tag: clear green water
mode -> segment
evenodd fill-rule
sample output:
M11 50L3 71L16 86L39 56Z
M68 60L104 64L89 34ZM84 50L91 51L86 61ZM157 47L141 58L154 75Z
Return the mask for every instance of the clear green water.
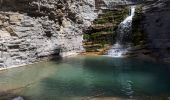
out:
M32 65L25 67L16 68L5 71L0 71L0 90L3 91L14 89L17 90L18 88L17 94L25 97L30 100L82 100L82 98L95 97L115 97L132 98L152 96L163 96L168 99L168 94L170 97L170 65L166 64L158 63L150 61L135 59L130 59L124 58L118 59L100 56L95 57L76 57L68 58L58 61L44 62ZM155 100L167 100L165 99L152 99Z

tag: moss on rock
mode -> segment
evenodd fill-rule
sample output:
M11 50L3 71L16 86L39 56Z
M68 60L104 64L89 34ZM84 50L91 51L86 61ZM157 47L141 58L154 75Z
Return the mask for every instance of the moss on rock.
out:
M90 29L85 35L84 33L84 38L85 42L84 43L84 47L86 50L86 52L91 52L98 51L98 49L104 49L108 47L108 45L112 45L114 43L114 39L116 35L116 30L121 21L127 16L129 12L128 7L121 7L123 8L119 8L115 10L103 10L103 13L99 15L99 17L95 20L94 20L93 24ZM90 42L92 44L87 44ZM96 45L100 45L101 46L96 46Z
M145 35L143 30L142 21L143 20L142 17L143 19L142 12L142 6L140 5L136 7L136 10L135 15L133 19L133 20L132 24L133 22L132 27L132 43L135 45L140 45L144 44L145 39Z

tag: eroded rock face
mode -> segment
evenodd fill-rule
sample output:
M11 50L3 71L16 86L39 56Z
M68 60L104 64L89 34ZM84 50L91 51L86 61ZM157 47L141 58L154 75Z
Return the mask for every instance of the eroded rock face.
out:
M28 64L41 60L45 57L52 56L66 56L81 52L84 50L82 44L83 38L82 34L84 29L91 25L91 21L92 21L97 17L97 13L94 12L95 6L94 0L2 0L1 3L0 14L0 68L10 67L19 65Z
M12 66L16 66L25 64L29 64L40 60L49 56L66 56L70 55L84 51L82 44L83 38L83 31L87 30L93 20L97 18L98 14L96 12L96 0L0 0L0 68L8 68ZM119 4L123 1L121 0L117 0ZM106 3L106 0L101 0L101 1ZM126 0L124 1L130 1Z
M165 61L170 61L170 1L168 0L154 0L156 1L155 3L144 6L143 11L144 9L144 30L147 36L148 41L149 45L149 46L158 57Z
M96 6L96 8L105 9L114 9L116 7L120 6L121 7L125 5L130 5L139 3L143 1L144 0L95 0Z

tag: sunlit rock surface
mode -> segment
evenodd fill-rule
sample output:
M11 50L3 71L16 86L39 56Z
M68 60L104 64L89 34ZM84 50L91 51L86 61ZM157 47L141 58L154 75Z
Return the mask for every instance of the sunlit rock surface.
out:
M84 29L91 25L91 21L92 21L97 17L97 13L94 12L95 4L94 0L36 0L1 0L0 5L0 63L0 68L12 67L15 66L28 64L33 63L42 59L45 57L54 56L66 56L75 54L84 51L82 44L83 38L82 34Z
M33 63L47 57L56 56L66 56L76 54L84 51L82 44L84 31L86 31L91 24L92 21L98 17L98 11L96 5L102 6L96 1L100 1L108 6L107 1L103 0L0 0L0 68L6 68L14 66L23 65ZM122 4L123 0L117 0L117 5ZM114 0L110 2L115 2ZM126 0L124 1L130 1Z

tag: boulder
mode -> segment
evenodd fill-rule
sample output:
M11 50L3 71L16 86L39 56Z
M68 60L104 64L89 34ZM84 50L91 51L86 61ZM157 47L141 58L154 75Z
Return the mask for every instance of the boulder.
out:
M0 30L0 37L3 38L10 38L11 36L9 32Z
M13 100L24 100L23 97L19 96L12 99Z

